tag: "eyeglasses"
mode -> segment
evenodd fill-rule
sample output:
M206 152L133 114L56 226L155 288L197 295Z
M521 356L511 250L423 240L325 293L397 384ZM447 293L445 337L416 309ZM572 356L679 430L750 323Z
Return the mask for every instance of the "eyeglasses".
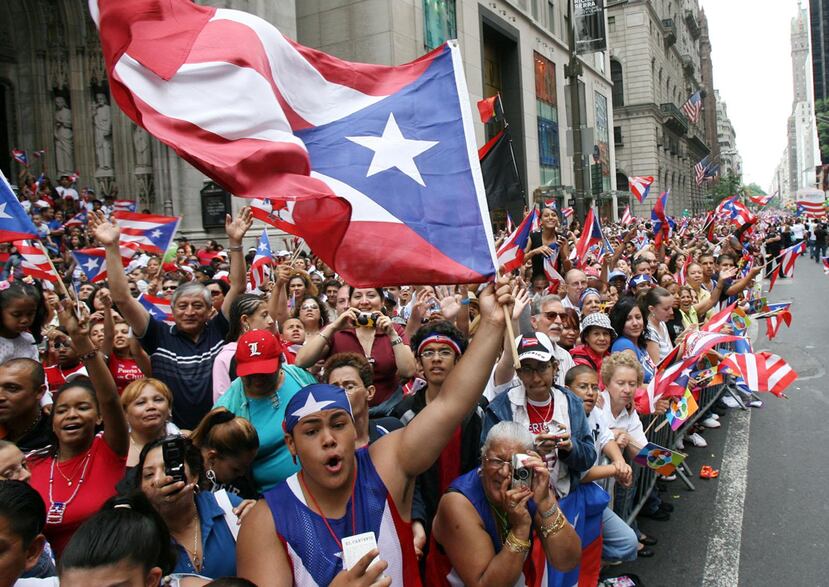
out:
M437 357L444 359L452 358L455 356L455 352L450 349L442 349L436 350L432 349L428 349L421 352L420 355L421 358L430 359Z
M560 312L550 311L542 312L542 314L548 321L553 321L557 318L563 321L567 316L566 311Z
M163 291L173 291L178 288L177 287L176 285L167 285L162 287Z
M300 306L300 310L317 310L318 306L315 304L302 304L304 305Z
M64 348L68 348L70 347L70 343L68 341L64 340L55 340L52 344L53 348L56 349Z
M512 463L495 457L484 457L483 461L487 467L494 471L500 471L505 465L510 471L512 468Z
M541 374L545 373L554 366L552 362L549 362L535 367L528 365L522 365L516 370L520 373L528 374L529 375L534 373Z
M28 467L27 463L24 459L22 462L16 465L13 465L0 472L0 479L6 480L10 480L15 479L19 477L20 472L24 471L28 471Z

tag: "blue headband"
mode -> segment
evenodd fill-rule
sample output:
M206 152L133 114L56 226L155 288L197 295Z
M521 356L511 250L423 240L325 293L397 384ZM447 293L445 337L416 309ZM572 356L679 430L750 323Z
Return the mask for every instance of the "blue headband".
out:
M644 274L639 274L630 279L629 284L629 289L633 289L637 286L643 283L655 283L654 279L650 275Z
M341 409L345 411L353 418L351 406L346 392L338 386L327 384L312 384L302 388L291 398L286 407L285 418L283 425L286 432L291 433L294 427L305 417L311 414L323 411Z
M585 300L588 295L594 295L601 298L601 295L597 289L591 287L587 287L583 292L579 300L579 307L583 306Z

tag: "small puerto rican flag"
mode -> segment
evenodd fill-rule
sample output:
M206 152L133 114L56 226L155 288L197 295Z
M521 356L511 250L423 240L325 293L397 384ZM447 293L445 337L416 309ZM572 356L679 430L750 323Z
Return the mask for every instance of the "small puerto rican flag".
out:
M266 229L263 229L249 273L249 278L252 288L258 289L270 279L270 267L273 263L273 257L271 247Z
M156 296L153 296L143 293L136 299L148 312L152 318L171 324L173 323L171 308L171 303L169 299Z
M103 247L74 250L72 254L78 266L86 276L89 282L94 283L102 281L107 279L106 251ZM127 246L122 244L120 248L122 263L125 268L129 263L131 258L135 253L135 247Z
M520 267L524 262L525 254L524 250L529 239L531 227L538 217L538 212L537 208L533 208L532 212L526 216L518 227L507 239L497 251L497 260L504 273L508 273Z
M11 153L14 160L20 164L27 167L29 164L28 156L25 150L16 149L12 149Z
M640 203L648 196L650 188L655 179L651 176L630 176L628 180L630 190Z
M137 206L136 201L132 200L114 200L113 205L113 212L136 212Z
M174 216L167 216L118 211L113 213L112 217L116 220L121 230L121 243L135 243L142 251L162 255L166 252L178 229L182 217Z

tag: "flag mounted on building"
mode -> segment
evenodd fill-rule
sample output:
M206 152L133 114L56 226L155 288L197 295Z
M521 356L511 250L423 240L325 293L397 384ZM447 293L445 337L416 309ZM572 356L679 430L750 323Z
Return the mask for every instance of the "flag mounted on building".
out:
M273 262L273 256L267 230L263 228L249 272L249 280L253 289L260 289L263 284L270 280L270 273Z
M693 93L683 105L682 110L685 114L690 122L696 124L699 120L702 108L702 103L701 92L699 91Z
M650 188L654 181L653 176L633 176L628 178L629 188L630 190L640 203L649 195Z
M38 233L36 228L18 200L4 174L0 170L0 242L6 242L23 239L38 238Z
M714 179L719 173L721 165L711 162L709 156L706 156L694 166L694 173L696 185L701 186L703 182Z
M533 208L531 212L526 216L516 230L510 235L497 251L498 264L502 267L504 273L509 273L522 266L524 262L525 252L530 235L532 225L538 214L537 208Z
M525 200L513 153L509 128L505 128L483 146L478 152L486 196L489 210L503 209L517 216L521 213L525 204Z
M164 254L173 240L181 220L179 216L167 216L118 211L112 214L112 218L117 221L121 232L120 239L122 243L133 243L146 252L158 254Z
M265 20L240 11L201 6L186 0L90 0L90 11L99 31L113 98L126 115L228 191L240 197L279 200L273 207L295 200L290 226L302 227L317 221L299 202L329 198L341 202L337 227L317 240L304 237L310 248L351 285L365 287L390 283L435 284L486 282L496 274L492 234L475 139L473 119L457 41L449 42L411 63L393 67L347 62L291 41Z

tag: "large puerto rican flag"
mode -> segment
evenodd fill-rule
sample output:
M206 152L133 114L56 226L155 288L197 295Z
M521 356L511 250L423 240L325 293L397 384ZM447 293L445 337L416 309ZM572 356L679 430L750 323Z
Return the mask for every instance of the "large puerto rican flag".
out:
M393 283L450 283L487 281L496 271L491 230L474 136L473 121L457 43L450 42L411 63L395 67L350 63L294 43L262 19L243 12L199 6L186 0L90 0L90 11L99 29L113 97L128 116L234 195L270 201L270 208L284 211L289 200L296 204L281 219L352 286L372 286ZM327 224L323 237L313 240L302 234L309 222ZM320 215L320 200L333 200Z

